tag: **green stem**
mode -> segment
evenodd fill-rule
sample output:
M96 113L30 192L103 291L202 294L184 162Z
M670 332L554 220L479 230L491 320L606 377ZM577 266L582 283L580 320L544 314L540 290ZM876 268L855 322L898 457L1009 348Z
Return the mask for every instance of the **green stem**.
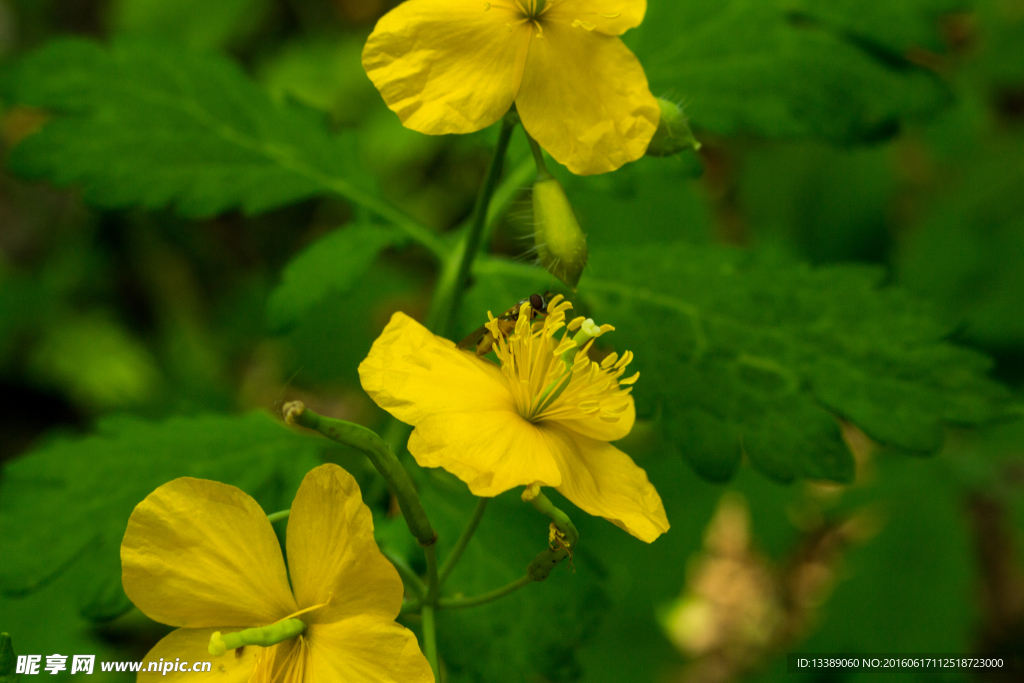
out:
M542 180L549 179L553 177L547 168L545 161L543 152L539 145L524 129L527 138L532 152L537 172L536 180Z
M550 518L557 528L566 538L566 542L570 550L576 547L579 537L578 532L574 525L565 513L555 506L543 493L538 491L532 498L527 498L524 493L524 499L531 503L538 511Z
M484 514L489 498L480 498L471 518L452 551L446 559L440 571L439 582L442 586L458 562L476 530Z
M467 598L457 598L441 599L438 604L438 609L459 609L479 606L499 599L535 581L534 577L528 574L507 585L480 595Z
M423 604L421 613L425 655L433 672L436 683L441 683L436 641L436 636L434 606L427 604Z
M438 600L440 589L436 556L436 546L432 544L424 547L427 569L427 593L422 606L421 611L425 644L425 653L431 665L437 683L441 682L436 640L436 634L434 626L434 613Z
M489 205L501 174L511 136L519 118L511 111L504 118L490 166L477 198L472 221L454 253L445 261L427 320L427 327L441 336L449 334L464 290L467 286L473 262L479 250L487 218Z
M268 520L272 523L288 518L290 513L290 509L268 514Z
M417 599L422 600L426 594L426 587L420 578L406 562L404 559L382 548L382 552L389 561L393 564L400 575L406 587L410 589Z
M299 425L317 431L327 437L364 453L388 484L391 491L396 497L408 526L421 546L430 547L436 542L437 536L426 515L409 474L381 438L374 432L360 425L341 420L321 416L305 407L300 400L285 404L283 411L286 422Z

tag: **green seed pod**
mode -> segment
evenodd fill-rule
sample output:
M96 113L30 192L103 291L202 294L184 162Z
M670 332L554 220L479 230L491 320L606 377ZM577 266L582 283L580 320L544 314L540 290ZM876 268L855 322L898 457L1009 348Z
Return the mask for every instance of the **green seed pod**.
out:
M554 275L575 291L577 285L588 258L586 239L580 227L573 209L560 183L553 176L539 179L533 186L533 202L535 229L535 241L540 263Z
M695 152L703 146L696 140L689 126L688 119L681 108L673 102L661 98L657 98L661 112L661 116L658 127L648 146L647 154L651 156L663 157L677 154L691 147Z

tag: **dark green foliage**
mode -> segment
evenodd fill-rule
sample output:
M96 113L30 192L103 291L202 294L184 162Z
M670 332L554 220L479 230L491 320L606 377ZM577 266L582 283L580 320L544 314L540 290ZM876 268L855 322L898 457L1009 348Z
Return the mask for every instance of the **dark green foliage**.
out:
M16 667L16 656L12 647L12 640L9 633L0 633L0 683L18 683L21 676L15 673Z
M111 619L131 607L121 589L119 549L130 512L153 490L176 477L189 476L235 484L274 510L288 506L303 475L318 464L324 442L291 433L265 415L255 413L242 417L205 416L193 418L178 417L158 424L131 418L113 418L101 423L95 435L82 439L56 439L5 467L0 485L0 525L9 531L0 537L0 556L6 558L0 570L0 589L5 595L20 596L38 591L63 572L74 570L81 613L94 620Z
M850 481L854 464L842 441L836 417L851 421L879 442L912 452L935 453L941 448L943 424L976 425L1005 415L1007 392L985 378L990 362L979 354L943 341L949 330L929 315L928 308L899 289L880 287L881 275L875 268L844 266L814 269L766 254L679 244L591 251L590 274L581 282L578 309L600 322L613 321L618 330L601 341L616 349L634 351L641 376L635 392L640 416L660 420L672 445L703 475L716 481L731 478L744 455L761 471L779 482L802 478ZM549 276L540 270L490 261L479 268L512 290L543 289ZM479 308L495 307L491 284L470 301Z
M655 95L681 100L696 129L723 135L751 134L775 138L819 138L842 143L887 138L897 133L905 122L931 115L949 102L949 94L937 75L907 61L903 55L904 42L930 30L934 37L933 17L950 5L948 0L895 4L880 0L869 3L870 12L859 2L774 2L762 0L703 0L687 2L651 2L644 24L626 37L641 59Z
M352 167L351 138L329 134L321 115L297 108L275 105L237 66L217 55L189 52L163 43L121 42L108 49L87 40L56 41L27 57L7 72L0 90L8 103L40 108L54 116L40 131L21 142L12 152L9 165L24 178L45 178L60 186L82 184L88 201L110 209L140 206L151 209L173 206L184 216L203 218L238 206L248 213L256 213L319 194L336 193L346 197L361 192L362 178Z
M598 546L589 543L574 559L575 573L563 562L544 582L531 584L498 601L479 608L462 610L442 610L438 615L439 647L454 681L469 683L500 681L511 683L531 683L540 677L553 683L565 683L579 679L581 666L576 652L592 633L606 607L607 599L602 586L606 568L595 552ZM493 500L445 591L448 596L473 596L498 588L523 576L530 561L547 546L549 520L519 499L519 492L510 492ZM430 477L430 485L421 488L422 500L439 535L439 557L444 558L470 518L476 501L461 483L445 473ZM626 536L636 547L643 543Z
M402 241L401 235L395 230L370 224L357 224L331 233L310 246L290 262L283 272L281 285L271 294L268 304L268 317L271 325L278 329L290 327L303 319L315 305L329 295L345 294L355 286L383 249Z
M973 154L962 160L970 171L954 191L939 199L902 253L900 279L905 285L938 302L963 329L963 333L972 340L992 347L1005 348L1024 344L1024 194L1021 190L1024 185L1024 147L1018 141L1001 150L984 149L985 154Z

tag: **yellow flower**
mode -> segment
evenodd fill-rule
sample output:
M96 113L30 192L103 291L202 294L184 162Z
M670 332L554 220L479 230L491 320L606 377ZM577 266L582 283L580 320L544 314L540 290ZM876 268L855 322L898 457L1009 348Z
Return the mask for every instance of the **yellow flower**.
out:
M566 324L564 312L572 306L556 295L548 305L548 315L531 323L529 303L524 303L514 330L506 337L498 320L487 324L496 341L495 350L501 366L456 347L400 312L395 314L359 368L362 385L376 403L402 421L415 426L407 447L421 466L442 467L462 479L476 496L491 497L518 486L538 484L555 488L584 511L603 517L648 543L670 528L659 496L644 472L629 456L608 443L628 435L636 418L630 390L637 377L621 378L633 354L611 355L596 364L586 356L593 338L612 328L578 318ZM566 331L560 339L555 334L565 327Z
M644 155L661 116L641 64L617 36L641 23L647 8L644 0L409 0L381 18L363 50L363 66L387 104L409 128L428 134L471 133L495 123L515 104L525 129L556 159L578 175L609 172Z
M287 532L288 571L277 538L265 513L254 500L236 487L208 480L180 478L158 488L136 507L130 518L121 549L124 590L140 611L158 622L180 627L161 640L147 655L145 662L212 661L212 671L204 677L223 682L306 683L326 681L431 683L434 677L413 633L394 622L402 603L403 585L394 567L382 556L374 540L372 519L353 478L337 465L324 465L307 473L292 505ZM294 616L307 624L304 633L267 647L247 645L213 658L208 651L214 632L229 633L273 624ZM196 680L196 673L142 671L138 680Z

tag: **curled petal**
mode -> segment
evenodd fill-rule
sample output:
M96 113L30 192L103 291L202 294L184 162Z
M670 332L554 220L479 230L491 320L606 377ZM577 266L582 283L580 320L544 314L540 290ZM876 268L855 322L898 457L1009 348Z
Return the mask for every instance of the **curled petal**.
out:
M410 452L422 467L442 467L466 482L474 496L492 497L518 486L539 482L547 486L556 486L563 480L558 465L538 427L523 419L513 410L504 411L471 412L441 415L422 421L411 435L408 446Z
M550 11L544 16L545 20L553 22L557 21L571 25L575 22L580 22L580 28L584 25L592 26L594 31L611 35L620 35L629 29L639 26L643 20L647 6L646 0L563 0L557 4L552 4Z
M309 624L333 622L358 614L371 614L392 620L399 613L404 589L398 573L380 551L374 539L372 515L362 500L359 488L353 477L337 465L325 464L306 474L293 503L288 523L287 546L290 574L297 603L301 609L324 603L330 604L299 617Z
M514 400L498 367L468 352L460 350L449 340L436 336L410 317L398 311L374 343L368 356L358 367L362 387L378 405L407 424L416 425L430 416L454 412L497 410L515 410Z
M532 40L516 104L525 129L558 161L578 175L591 175L612 171L644 155L660 118L660 108L651 93L641 64L619 38L591 31L562 22L545 22L544 32Z
M493 1L407 0L380 19L365 45L362 59L364 68L388 105L408 128L429 134L471 133L493 124L508 111L519 88L530 39L530 27L510 2Z
M335 623L311 625L308 631L312 665L310 681L337 681L347 683L433 683L434 679L429 664L420 649L416 637L411 631L392 621L364 614Z
M645 471L636 465L629 456L608 443L571 432L553 423L543 427L543 433L557 459L563 482L556 489L581 509L590 514L603 517L641 540L650 543L670 528L660 496L648 479Z
M122 579L126 594L141 611L156 621L175 626L198 628L240 624L245 628L270 624L297 610L289 584L278 540L265 513L253 499L238 488L218 482L191 478L179 478L158 488L136 507L130 518L121 547Z

